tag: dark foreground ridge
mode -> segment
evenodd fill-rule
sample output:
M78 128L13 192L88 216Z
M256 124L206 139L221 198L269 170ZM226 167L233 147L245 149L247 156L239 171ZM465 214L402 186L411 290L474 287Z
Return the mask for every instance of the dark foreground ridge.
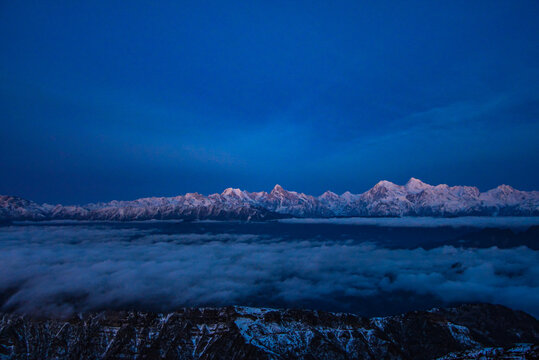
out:
M369 319L354 315L302 310L281 310L239 307L186 309L167 314L159 314L136 312L106 312L74 316L68 320L38 319L16 314L2 314L0 324L0 359L249 359L477 359L481 358L496 359L537 359L539 355L539 321L527 314L498 305L474 304L454 308L412 312L403 315Z

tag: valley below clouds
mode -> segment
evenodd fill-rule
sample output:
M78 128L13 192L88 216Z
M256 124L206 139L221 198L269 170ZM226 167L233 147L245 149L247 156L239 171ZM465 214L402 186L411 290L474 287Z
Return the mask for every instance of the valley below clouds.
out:
M43 315L67 316L75 312L109 309L135 309L165 312L186 306L209 306L242 305L280 307L293 307L352 312L367 316L379 315L465 302L485 302L501 304L539 316L539 252L524 246L509 248L468 248L441 244L433 248L415 247L390 248L377 241L358 241L345 233L331 237L319 236L296 238L288 232L240 233L222 227L208 229L209 224L199 224L198 232L183 232L163 231L159 224L145 226L102 224L7 225L0 228L0 305L2 311L12 311ZM304 227L310 224L293 224Z

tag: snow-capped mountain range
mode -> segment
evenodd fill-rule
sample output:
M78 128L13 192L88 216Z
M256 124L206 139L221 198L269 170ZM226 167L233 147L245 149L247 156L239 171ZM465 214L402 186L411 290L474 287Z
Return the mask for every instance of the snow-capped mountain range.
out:
M231 220L264 220L288 217L351 217L356 216L377 217L428 216L444 217L465 216L539 216L539 191L519 191L506 184L482 193L476 187L466 186L430 185L412 177L405 185L397 185L388 181L381 181L369 190L361 194L344 193L340 195L327 191L318 197L283 189L280 185L276 185L271 192L248 192L240 189L228 188L220 194L213 194L206 196L196 193L190 193L173 197L157 197L143 198L131 201L114 201L103 203L67 206L61 205L40 204L17 197L0 195L0 220L54 220L58 219L119 221L161 219L177 219L194 220L198 219Z

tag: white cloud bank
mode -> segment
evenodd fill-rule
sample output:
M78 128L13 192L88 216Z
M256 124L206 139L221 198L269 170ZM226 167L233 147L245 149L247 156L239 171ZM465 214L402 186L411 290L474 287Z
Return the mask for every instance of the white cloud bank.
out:
M442 218L424 217L381 218L364 218L360 217L348 218L302 218L282 219L278 222L288 223L305 224L328 224L351 225L364 225L391 227L440 227L444 226L455 227L499 228L527 228L531 226L539 225L539 217L471 217Z
M77 311L136 307L140 309L167 311L183 306L246 304L260 306L315 306L319 304L336 311L355 309L352 305L370 298L375 303L391 302L388 294L406 293L414 296L458 302L476 301L498 303L539 315L539 253L524 247L509 249L461 249L442 247L429 250L386 249L370 244L358 244L352 241L326 241L322 239L290 241L258 235L210 234L187 234L165 235L146 230L79 225L75 226L13 226L0 228L0 298L3 302L2 309L36 313L66 314Z

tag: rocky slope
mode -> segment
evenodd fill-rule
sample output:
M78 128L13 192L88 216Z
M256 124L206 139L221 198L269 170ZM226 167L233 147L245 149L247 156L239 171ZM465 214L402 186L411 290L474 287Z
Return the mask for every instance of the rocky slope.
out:
M433 186L412 178L403 187L387 181L381 181L371 189L362 194L352 194L348 192L338 195L328 191L317 197L286 190L277 184L271 192L250 192L229 188L222 193L206 196L196 193L190 193L174 197L160 197L144 198L131 201L117 201L79 206L71 206L40 204L12 196L0 196L0 220L49 220L58 219L124 221L133 220L163 219L265 220L286 217L305 217L366 216L376 217L389 216L440 216L445 217L475 215L498 216L539 216L539 191L526 192L517 190L505 184L482 194L476 187L439 185Z
M527 314L496 305L477 304L448 309L413 312L404 315L369 319L354 315L302 310L280 310L238 307L219 308L185 309L169 314L158 314L134 312L108 312L75 316L67 320L37 319L15 314L2 314L0 322L0 357L7 359L268 359L477 359L489 353L494 358L532 358L538 354L539 332L539 321Z
M455 353L451 353L437 359L438 360L468 360L472 359L491 360L524 360L528 359L533 360L539 359L539 345L535 344L520 344L512 347L489 347L481 349L474 349Z

